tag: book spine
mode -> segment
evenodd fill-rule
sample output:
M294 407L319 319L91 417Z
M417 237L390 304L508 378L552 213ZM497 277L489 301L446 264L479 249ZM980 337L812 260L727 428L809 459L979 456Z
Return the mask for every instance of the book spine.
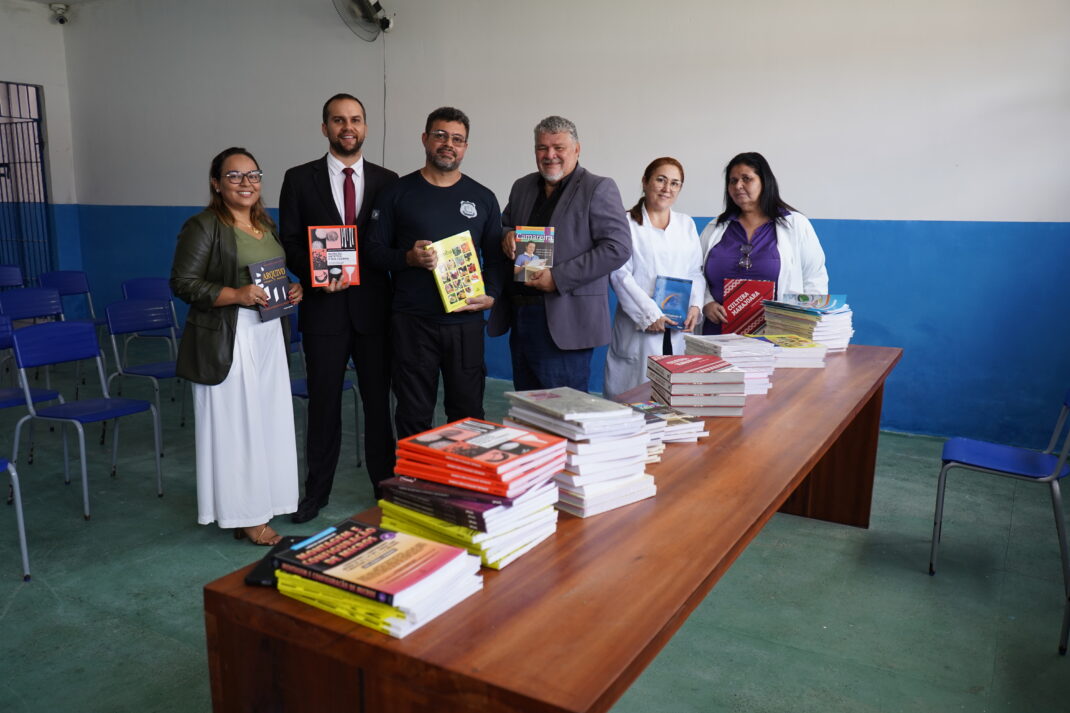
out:
M277 559L278 566L285 571L309 579L323 583L359 595L368 599L393 606L393 595L329 575L323 572L299 565L285 560Z
M383 496L386 500L396 505L470 529L486 532L486 526L482 516L447 501L437 500L426 501L407 497L398 494L386 492Z

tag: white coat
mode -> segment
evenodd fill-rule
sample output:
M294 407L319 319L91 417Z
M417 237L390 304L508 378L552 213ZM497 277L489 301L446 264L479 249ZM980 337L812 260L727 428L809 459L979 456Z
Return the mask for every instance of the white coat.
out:
M780 271L778 276L776 297L780 300L786 292L828 294L828 275L825 266L825 256L815 231L807 218L795 211L790 213L775 224L777 247L780 259ZM710 250L721 241L730 221L719 224L714 219L704 229L701 237L703 270L708 259ZM707 283L704 304L713 300Z
M633 252L629 260L609 276L618 300L611 343L606 358L604 393L607 397L613 397L646 381L647 356L662 354L663 334L644 332L646 328L663 315L653 298L656 279L659 275L693 280L689 306L702 307L705 287L701 269L702 248L694 222L690 216L671 210L669 223L664 231L653 226L643 206L643 225L639 225L629 216ZM674 353L684 353L683 333L679 330L671 330Z

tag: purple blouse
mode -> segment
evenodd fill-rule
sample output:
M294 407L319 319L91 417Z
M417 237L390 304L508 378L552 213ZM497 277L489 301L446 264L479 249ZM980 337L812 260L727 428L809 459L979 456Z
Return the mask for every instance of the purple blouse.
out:
M775 222L771 220L756 229L750 242L751 249L749 256L751 264L749 268L740 266L744 246L748 244L745 230L738 220L738 215L728 219L728 225L722 238L709 252L704 267L704 274L713 299L723 304L724 296L724 282L725 278L766 280L774 282L774 294L776 294L775 285L780 273L780 259L776 237ZM706 320L701 330L703 334L721 334L721 324L714 324Z

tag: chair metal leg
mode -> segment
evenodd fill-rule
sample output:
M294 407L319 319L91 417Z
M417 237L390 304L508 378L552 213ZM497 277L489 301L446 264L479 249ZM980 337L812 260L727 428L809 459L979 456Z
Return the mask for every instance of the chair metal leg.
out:
M1050 484L1052 501L1057 532L1059 542L1064 589L1064 594L1066 602L1059 643L1059 653L1065 656L1067 648L1068 633L1070 633L1070 553L1068 547L1065 520L1062 505L1060 488L1057 480L1052 480Z
M26 539L25 528L21 497L18 478L16 470L13 464L9 464L9 468L10 484L13 491L13 496L15 508L18 534L24 573L23 578L24 581L30 581L31 577Z
M69 485L71 481L69 469L69 451L68 442L67 425L65 422L61 427L63 446L64 476L66 485Z
M942 532L942 522L946 481L947 473L954 464L946 463L941 468L938 479L937 495L934 518L934 524L931 547L929 567L929 576L934 575L937 561L938 549Z
M85 444L85 434L81 424L75 421L72 424L76 430L78 435L83 491L84 511L84 518L88 521L91 516L90 511L87 466L87 458Z
M159 382L155 377L150 379L153 388L157 414L162 413L160 402L160 393ZM156 444L157 450L160 456L163 457L164 455L162 448L162 443L158 440Z
M160 418L158 410L153 410L152 406L150 405L153 420L156 458L155 458L157 477L157 491L158 497L163 497L162 472L161 467L162 445L162 439Z
M115 418L115 422L113 426L113 439L112 450L111 473L112 477L116 477L117 473L117 455L119 435L119 420ZM157 448L157 454L158 452L158 446Z

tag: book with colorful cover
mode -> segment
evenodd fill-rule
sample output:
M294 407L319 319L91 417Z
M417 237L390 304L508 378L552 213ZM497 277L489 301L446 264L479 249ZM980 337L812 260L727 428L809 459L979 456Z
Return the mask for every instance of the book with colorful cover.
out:
M850 310L846 295L801 293L787 292L778 300L768 299L771 305L784 308L797 310L811 314L818 315L833 314Z
M821 351L826 351L826 346L801 336L792 334L782 334L778 335L766 334L746 334L747 337L771 343L776 347L787 349L813 349Z
M308 226L311 287L326 287L332 281L345 278L348 283L354 285L360 285L360 276L357 237L357 229L355 225L335 225L331 226Z
M648 357L648 373L656 375L670 383L714 383L742 381L742 373L734 369L728 361L714 355L653 355Z
M522 282L529 278L533 273L543 269L553 268L554 238L554 227L516 226L514 239L515 243L514 280Z
M735 333L748 334L759 332L765 324L763 301L774 299L774 281L724 278L724 297L722 303L728 317L721 327L721 334Z
M437 588L447 586L466 571L468 554L465 550L405 534L382 529L369 524L347 519L275 555L279 569L351 592L375 601L401 608L424 599Z
M676 325L667 325L673 329L682 329L686 319L691 297L692 280L658 275L656 278L653 298L663 315L674 321Z
M390 488L406 495L423 499L456 500L472 501L493 506L502 505L509 508L513 503L514 499L487 493L475 492L462 488L402 475L398 475L380 483L380 488Z
M427 247L436 251L438 258L433 274L445 311L451 313L466 305L469 298L485 295L485 285L479 263L479 258L470 232L468 230L432 243Z
M477 470L488 476L500 477L514 470L522 469L558 451L564 452L565 439L545 433L522 430L477 419L461 419L445 425L401 439L398 443L398 455L431 462L451 461Z
M617 418L626 419L630 414L630 408L619 403L568 387L557 387L549 389L504 392L504 396L513 404L530 408L554 418L566 420L595 420L605 418L612 419Z
M252 283L264 289L268 296L267 304L258 307L261 321L267 321L278 318L291 313L295 310L295 305L290 302L288 291L290 283L286 269L285 258L282 256L252 263L247 266Z

